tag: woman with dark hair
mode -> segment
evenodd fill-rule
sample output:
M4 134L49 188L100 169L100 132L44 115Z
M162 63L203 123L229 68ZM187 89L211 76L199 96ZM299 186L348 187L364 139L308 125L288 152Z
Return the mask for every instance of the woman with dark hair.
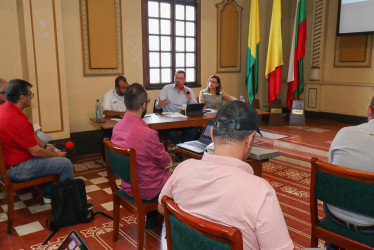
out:
M211 75L208 80L208 84L207 88L200 91L199 98L199 102L202 103L206 103L205 107L208 108L215 109L219 109L223 104L223 100L227 102L233 101L234 100L238 100L234 97L229 95L225 92L222 90L220 77L217 75Z

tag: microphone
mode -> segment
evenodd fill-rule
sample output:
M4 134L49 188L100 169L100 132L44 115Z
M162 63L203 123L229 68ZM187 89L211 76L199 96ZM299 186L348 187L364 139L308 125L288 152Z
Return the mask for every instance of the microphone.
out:
M184 88L184 85L179 85L178 89L179 88L181 90L185 89ZM188 95L191 93L188 91L185 93Z
M66 152L72 150L74 147L75 146L73 142L71 141L67 141L64 146L66 147L62 150L62 151Z

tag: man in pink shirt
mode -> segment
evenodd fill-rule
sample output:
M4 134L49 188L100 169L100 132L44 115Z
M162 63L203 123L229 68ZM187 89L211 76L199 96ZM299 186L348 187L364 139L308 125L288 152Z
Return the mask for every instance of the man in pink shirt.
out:
M170 155L166 152L163 145L159 140L158 133L154 130L149 128L147 124L142 119L146 113L147 105L150 100L143 86L138 83L134 83L125 89L124 98L127 111L122 119L116 125L113 129L113 134L111 139L112 143L128 148L134 148L136 151L136 158L139 189L141 198L145 200L151 200L157 198L162 188L170 175L168 168L172 167L173 165ZM130 183L122 181L122 187L127 194L132 195ZM150 221L152 216L147 215L147 225L151 228ZM157 215L157 211L153 216Z
M243 249L271 249L286 250L295 248L291 240L274 190L268 182L259 177L255 176L252 167L246 161L252 146L258 126L258 117L255 109L247 103L239 101L232 101L223 106L217 113L211 133L214 144L214 155L205 153L202 160L190 159L181 163L176 169L163 188L159 197L161 203L162 196L166 195L174 199L181 209L195 216L209 220L220 224L237 228L243 233ZM164 207L159 203L159 212L163 214Z

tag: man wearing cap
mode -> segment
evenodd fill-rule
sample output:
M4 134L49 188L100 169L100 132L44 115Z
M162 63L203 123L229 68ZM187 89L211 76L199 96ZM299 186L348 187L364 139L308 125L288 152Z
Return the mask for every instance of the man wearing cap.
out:
M214 143L214 155L204 154L202 160L190 159L180 163L163 188L159 197L161 203L162 196L166 195L170 197L186 212L198 217L217 223L239 229L243 236L243 249L293 249L293 244L288 233L281 209L274 190L268 182L254 174L252 167L246 161L252 146L258 126L258 117L255 109L247 103L239 101L233 101L224 105L217 113L211 132L211 136ZM160 202L159 210L162 215L164 209Z
M370 104L367 108L368 122L359 125L342 128L336 135L330 147L329 154L329 162L338 165L354 169L374 172L373 162L374 148L374 97L373 97ZM356 228L356 231L367 234L374 234L374 218L365 216L345 210L339 208L328 204L324 204L324 210L327 217L336 223L344 226L349 225L348 228L352 229ZM325 246L329 249L338 249L338 248L326 242Z

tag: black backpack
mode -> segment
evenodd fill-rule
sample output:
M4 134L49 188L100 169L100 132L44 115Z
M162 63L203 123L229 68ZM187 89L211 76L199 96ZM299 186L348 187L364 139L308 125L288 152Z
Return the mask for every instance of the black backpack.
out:
M85 187L84 180L80 179L67 179L61 182L52 184L51 194L52 208L52 216L46 221L46 225L48 229L54 231L43 244L43 245L47 243L59 229L59 228L72 225L83 223L87 223L93 221L96 214L101 214L108 218L112 219L112 217L102 212L93 213L92 204L87 203L86 191Z

